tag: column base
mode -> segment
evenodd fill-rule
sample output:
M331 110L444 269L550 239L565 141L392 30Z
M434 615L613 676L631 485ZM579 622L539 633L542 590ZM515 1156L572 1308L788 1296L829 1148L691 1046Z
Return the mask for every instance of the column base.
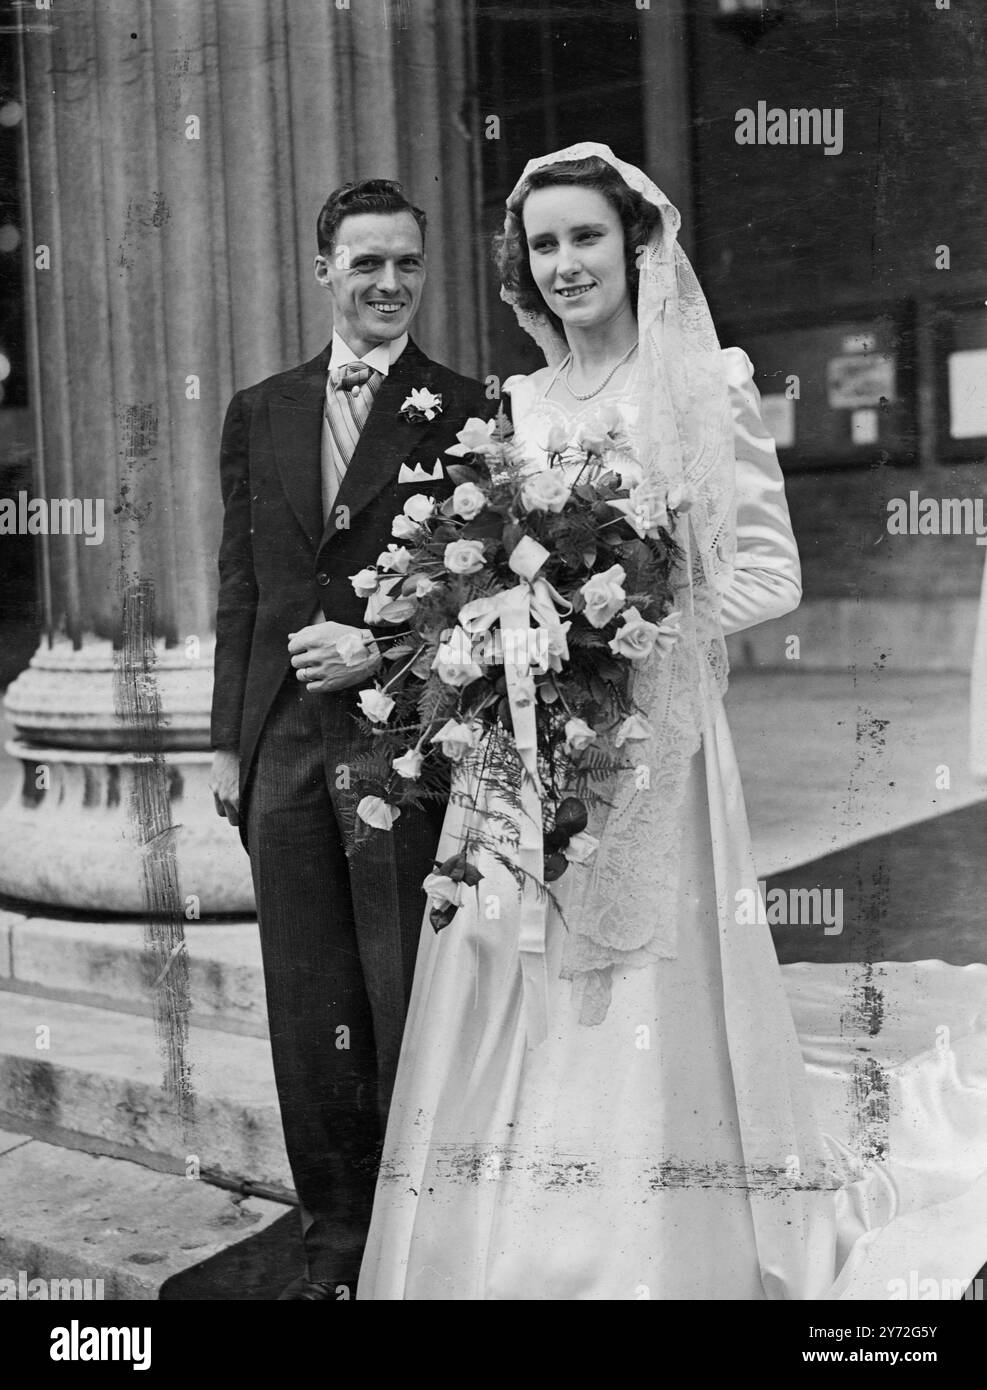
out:
M170 752L152 757L134 753L42 747L11 739L4 750L22 762L22 786L0 814L0 839L5 847L0 872L0 892L9 898L82 912L146 915L148 910L144 869L162 851L161 836L149 845L140 843L135 807L147 776L165 777L172 826L161 833L172 837L179 899L171 906L190 920L209 915L248 914L253 911L253 893L248 860L236 830L216 812L208 781L212 757L209 752Z
M5 712L19 733L33 743L70 748L95 747L119 749L135 745L137 730L124 723L120 712L122 688L135 682L138 674L123 670L121 655L108 640L88 638L80 649L61 637L50 646L44 641L25 670L11 683L4 699ZM184 647L166 647L162 641L155 644L152 668L139 676L154 692L153 705L161 712L153 726L139 732L152 737L154 749L186 748L209 750L209 716L212 694L214 638L195 641L195 655L189 655Z
M28 668L11 684L3 704L17 734L5 751L21 762L21 786L0 813L0 894L23 903L65 909L74 913L170 917L179 912L189 921L212 915L251 914L254 906L249 863L236 830L216 812L210 787L209 715L212 687L212 638L191 650L156 644L147 671L122 670L120 655L107 640L88 639L80 649L63 639L37 650ZM147 712L146 725L134 726L120 714L123 706L134 707L134 689L140 683L138 706Z

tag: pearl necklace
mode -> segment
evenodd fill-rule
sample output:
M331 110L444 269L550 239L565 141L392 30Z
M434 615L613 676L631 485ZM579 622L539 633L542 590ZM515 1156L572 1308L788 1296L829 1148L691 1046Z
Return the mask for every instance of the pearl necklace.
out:
M566 389L573 398L580 401L586 401L599 394L609 383L619 368L630 356L636 349L638 345L636 340L631 346L617 361L597 387L585 394L581 394L574 391L569 382L573 361L572 354L570 353L563 381Z

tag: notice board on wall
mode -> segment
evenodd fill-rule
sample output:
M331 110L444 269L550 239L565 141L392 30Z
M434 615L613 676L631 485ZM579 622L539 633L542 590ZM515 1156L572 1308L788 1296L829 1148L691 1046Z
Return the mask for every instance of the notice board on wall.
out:
M987 452L987 306L981 298L955 302L944 306L937 317L936 347L937 457L942 461L952 462L967 459L982 459Z
M915 410L913 337L904 311L897 315L848 317L824 324L783 325L775 329L761 329L737 339L753 361L765 422L775 439L783 468L790 470L883 462L913 464L917 457Z

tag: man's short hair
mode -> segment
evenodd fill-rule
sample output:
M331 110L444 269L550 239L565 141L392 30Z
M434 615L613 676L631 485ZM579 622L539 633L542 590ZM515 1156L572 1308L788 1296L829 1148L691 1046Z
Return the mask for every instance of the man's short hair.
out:
M329 195L319 214L317 221L317 238L319 253L325 256L333 251L337 229L346 216L365 214L397 214L406 211L413 216L420 231L424 248L427 215L406 198L400 183L385 179L371 179L344 184Z

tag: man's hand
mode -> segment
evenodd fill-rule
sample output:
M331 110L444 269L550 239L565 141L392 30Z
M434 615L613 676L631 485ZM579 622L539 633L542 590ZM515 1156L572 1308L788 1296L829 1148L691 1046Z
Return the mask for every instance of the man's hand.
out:
M297 677L310 692L321 693L345 688L363 681L379 666L382 658L371 631L332 621L308 625L290 636L288 648ZM366 654L362 658L358 652L361 642Z
M210 782L217 814L228 819L232 826L239 826L239 756L236 751L228 749L218 749L214 753Z

